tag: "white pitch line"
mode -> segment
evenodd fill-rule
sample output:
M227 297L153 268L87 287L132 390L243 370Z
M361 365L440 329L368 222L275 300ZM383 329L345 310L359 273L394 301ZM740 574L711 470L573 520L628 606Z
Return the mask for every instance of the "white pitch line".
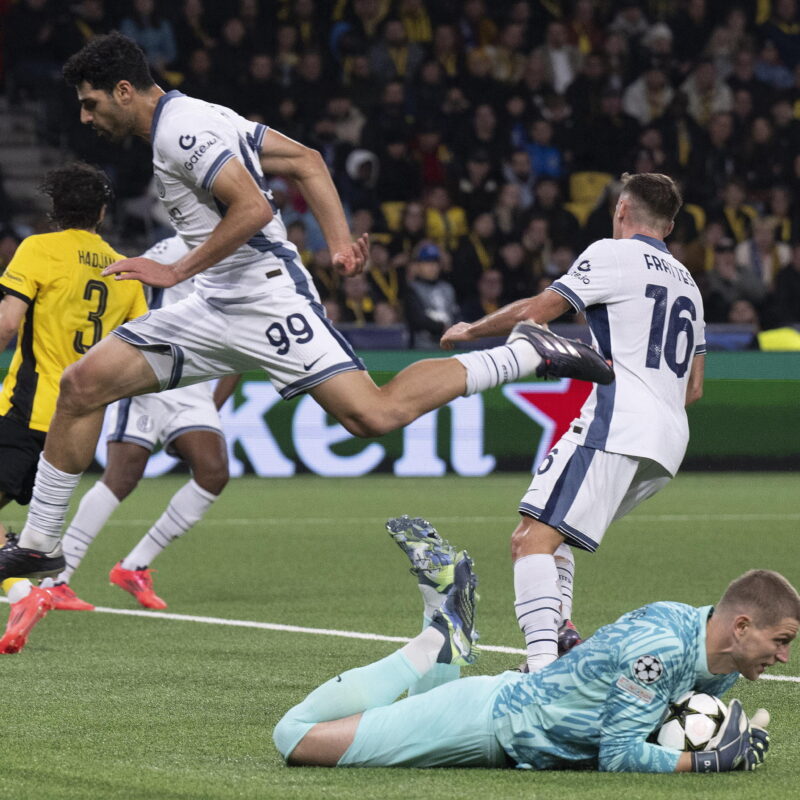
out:
M399 637L363 632L321 628L312 628L292 625L244 620L239 620L206 616L177 614L173 613L132 609L122 609L107 607L96 607L95 612L126 616L139 617L172 621L201 623L283 632L318 635L404 644L411 640L407 637ZM525 655L525 650L512 647L480 644L479 649L484 651L515 655ZM800 676L762 675L760 679L800 683ZM0 602L8 602L7 598L0 598Z
M734 522L762 521L769 522L800 521L800 512L783 513L719 514L632 514L616 522L634 524L655 522L688 523L711 521ZM302 517L265 517L257 519L239 518L214 518L208 517L203 521L208 525L223 525L235 527L255 526L260 527L267 526L271 527L340 525L342 519L331 517L308 518ZM446 517L436 516L436 525L482 524L502 522L502 517L496 516L450 516ZM108 521L105 526L122 527L138 527L152 525L153 519L126 519ZM386 517L351 517L347 520L352 523L368 524L382 527L386 521Z

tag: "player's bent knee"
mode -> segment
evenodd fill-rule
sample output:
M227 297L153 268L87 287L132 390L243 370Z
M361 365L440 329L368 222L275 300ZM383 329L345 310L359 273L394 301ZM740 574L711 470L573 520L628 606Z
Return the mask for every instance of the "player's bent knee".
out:
M513 562L527 555L540 554L554 554L556 550L564 541L564 537L554 528L531 517L523 515L518 525L513 532L511 538L511 553Z
M303 722L294 717L291 709L277 724L273 731L273 740L276 747L284 759L289 763L293 752L305 737L308 732L314 727L315 723L311 722Z
M98 402L98 385L91 374L91 370L87 370L81 366L80 361L67 367L62 375L59 388L58 406L61 410L74 415L91 412L106 404Z

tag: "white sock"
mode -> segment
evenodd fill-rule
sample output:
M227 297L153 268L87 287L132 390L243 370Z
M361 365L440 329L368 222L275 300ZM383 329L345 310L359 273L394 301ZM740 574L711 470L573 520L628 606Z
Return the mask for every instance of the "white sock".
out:
M453 356L462 363L467 373L465 396L517 380L522 376L533 373L541 362L541 358L528 341L520 339L508 344L484 350L478 350Z
M435 665L439 653L445 642L445 635L435 627L428 627L421 633L407 644L403 646L400 650L416 670L423 676Z
M218 497L203 489L192 479L175 494L163 514L122 562L123 569L134 570L146 568L163 549L199 521Z
M518 559L514 564L515 608L517 619L526 641L528 668L530 672L536 671L557 659L557 633L561 618L561 595L558 583L558 574L553 556L545 554L533 554Z
M4 588L7 597L10 604L14 604L27 597L30 593L33 587L32 583L26 579L6 579L14 582L9 587L4 581Z
M574 573L575 571L575 562L572 550L566 543L562 543L557 549L554 555L559 579L559 585L561 592L561 613L562 623L572 618Z
M26 522L19 537L19 546L50 554L59 548L61 535L71 496L78 484L82 473L74 474L63 472L49 463L42 452L39 459L33 494Z
M436 611L440 609L447 596L439 592L434 587L423 584L419 584L419 588L422 594L424 606L423 615L423 629L429 625Z
M57 577L56 582L68 582L75 571L79 566L89 547L120 502L114 494L102 481L98 481L83 497L62 541L63 550L67 566L63 572Z

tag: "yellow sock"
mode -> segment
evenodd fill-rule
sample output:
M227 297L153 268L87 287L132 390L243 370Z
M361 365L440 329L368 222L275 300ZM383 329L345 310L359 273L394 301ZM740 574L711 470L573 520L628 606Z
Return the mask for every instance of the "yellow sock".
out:
M11 604L17 602L27 596L32 588L32 585L28 579L24 578L12 578L4 579L0 584L0 588L6 593Z

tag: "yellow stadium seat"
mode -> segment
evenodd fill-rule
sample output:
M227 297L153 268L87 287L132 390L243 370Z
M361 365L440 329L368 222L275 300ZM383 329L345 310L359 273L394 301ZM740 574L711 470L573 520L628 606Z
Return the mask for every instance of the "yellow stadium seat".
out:
M584 203L595 204L605 188L613 179L613 175L609 173L590 171L581 171L573 173L570 177L569 182L570 200L579 203Z

